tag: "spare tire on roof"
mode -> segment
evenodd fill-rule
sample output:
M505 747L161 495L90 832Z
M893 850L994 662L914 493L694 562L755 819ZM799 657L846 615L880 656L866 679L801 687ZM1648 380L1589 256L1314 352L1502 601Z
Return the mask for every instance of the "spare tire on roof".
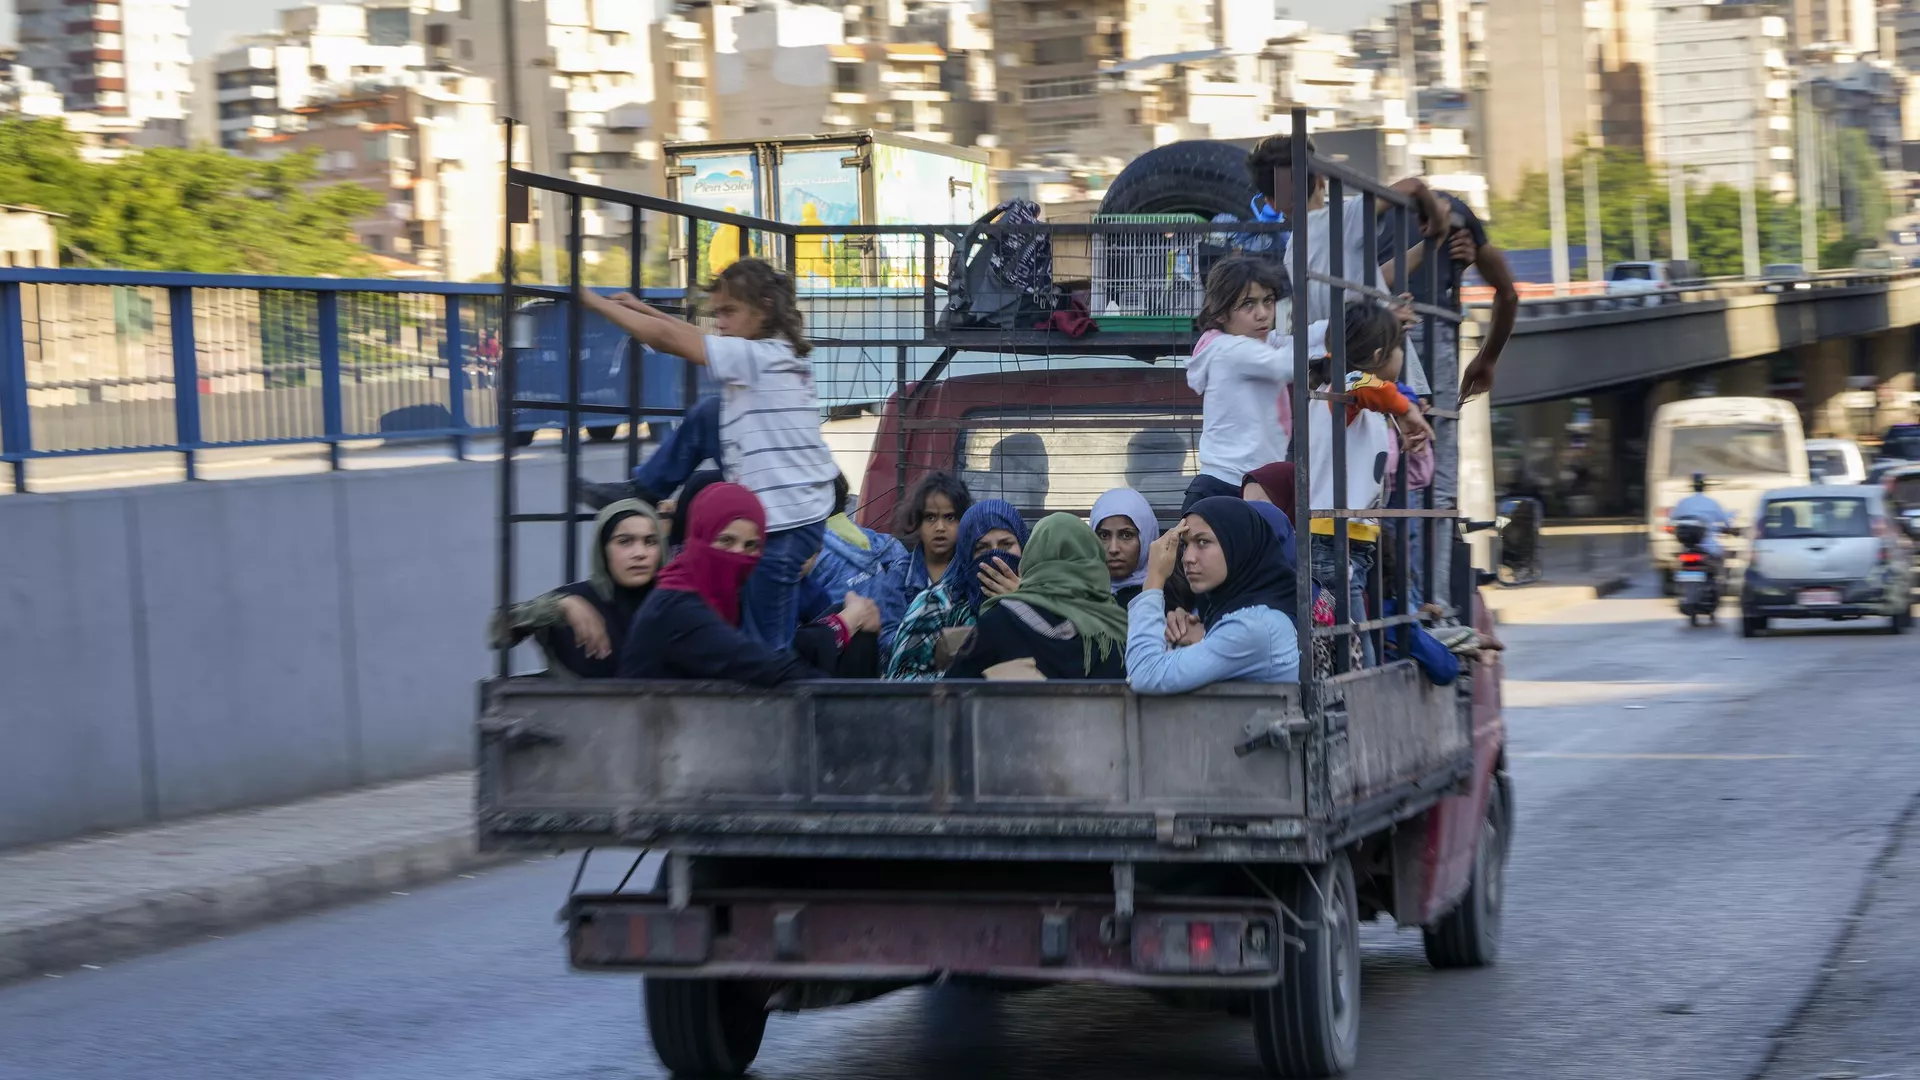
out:
M1247 151L1233 144L1208 140L1188 140L1161 146L1137 157L1114 179L1101 203L1099 214L1196 214L1210 219L1223 212L1243 219L1250 217L1250 203L1256 195L1246 168Z

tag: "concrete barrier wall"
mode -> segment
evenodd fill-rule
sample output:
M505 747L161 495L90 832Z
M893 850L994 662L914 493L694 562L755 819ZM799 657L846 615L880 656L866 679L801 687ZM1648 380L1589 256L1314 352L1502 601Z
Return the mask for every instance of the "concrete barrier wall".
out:
M0 654L0 848L465 767L472 760L475 684L492 670L483 628L495 598L497 466L469 463L0 499L0 595L5 601ZM516 592L530 596L561 581L560 525L519 529ZM561 510L562 465L547 458L520 470L522 510ZM619 464L610 456L594 464L599 479Z

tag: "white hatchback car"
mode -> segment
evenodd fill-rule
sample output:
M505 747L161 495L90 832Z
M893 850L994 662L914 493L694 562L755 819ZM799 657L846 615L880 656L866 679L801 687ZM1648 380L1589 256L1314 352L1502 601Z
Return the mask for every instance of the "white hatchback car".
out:
M1824 485L1773 490L1764 494L1753 520L1751 557L1741 592L1742 636L1751 637L1765 632L1772 618L1838 619L1889 616L1893 634L1910 629L1913 543L1890 512L1881 487Z

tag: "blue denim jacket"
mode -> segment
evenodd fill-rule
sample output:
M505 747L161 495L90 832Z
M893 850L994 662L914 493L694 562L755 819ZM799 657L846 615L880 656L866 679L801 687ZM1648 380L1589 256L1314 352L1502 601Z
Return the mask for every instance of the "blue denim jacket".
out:
M838 604L850 590L873 601L879 610L882 625L880 641L884 656L888 652L911 597L907 583L912 556L896 538L862 528L869 545L864 550L828 529L820 555L808 580L825 592L829 604Z
M1156 590L1143 591L1128 607L1129 629L1126 658L1129 685L1141 694L1180 694L1219 682L1244 681L1263 683L1297 683L1299 676L1298 636L1293 621L1285 614L1269 607L1246 608L1223 616L1197 645L1169 649L1164 640L1166 617L1164 593Z

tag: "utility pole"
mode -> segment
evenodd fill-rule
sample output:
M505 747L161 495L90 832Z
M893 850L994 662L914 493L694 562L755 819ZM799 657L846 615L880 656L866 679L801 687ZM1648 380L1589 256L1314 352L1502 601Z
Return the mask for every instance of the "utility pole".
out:
M1673 141L1669 135L1667 161L1669 184L1670 218L1670 260L1682 262L1689 260L1687 211L1686 200L1687 194L1684 170L1672 151Z
M1542 36L1542 56L1547 114L1546 121L1553 279L1556 293L1565 294L1570 279L1570 273L1565 198L1564 155L1559 78L1556 0L1540 0Z
M1587 274L1588 282L1597 282L1604 278L1604 255L1601 231L1598 185L1598 153L1590 145L1583 155L1584 177L1584 197L1586 222Z
M548 167L546 151L548 124L536 117L530 117L523 111L520 91L519 62L517 46L516 5L522 0L498 0L501 6L504 89L510 116L527 135L530 172L540 172ZM528 195L529 212L534 221L541 265L541 283L558 282L555 227L554 216L546 212L550 194L529 190ZM510 159L507 167L514 167Z
M1750 115L1748 125L1748 152L1745 158L1744 180L1741 190L1741 210L1744 276L1749 279L1759 278L1761 270L1761 260L1757 224L1755 157L1757 153L1757 144L1753 134L1759 115L1755 109Z
M1636 261L1649 261L1651 254L1646 196L1642 194L1635 194L1633 201L1634 255Z
M1801 244L1803 271L1810 272L1819 269L1819 250L1817 230L1818 181L1812 143L1812 110L1806 98L1806 89L1804 85L1800 88L1798 107L1796 111L1797 147L1800 159L1798 196L1801 213Z

